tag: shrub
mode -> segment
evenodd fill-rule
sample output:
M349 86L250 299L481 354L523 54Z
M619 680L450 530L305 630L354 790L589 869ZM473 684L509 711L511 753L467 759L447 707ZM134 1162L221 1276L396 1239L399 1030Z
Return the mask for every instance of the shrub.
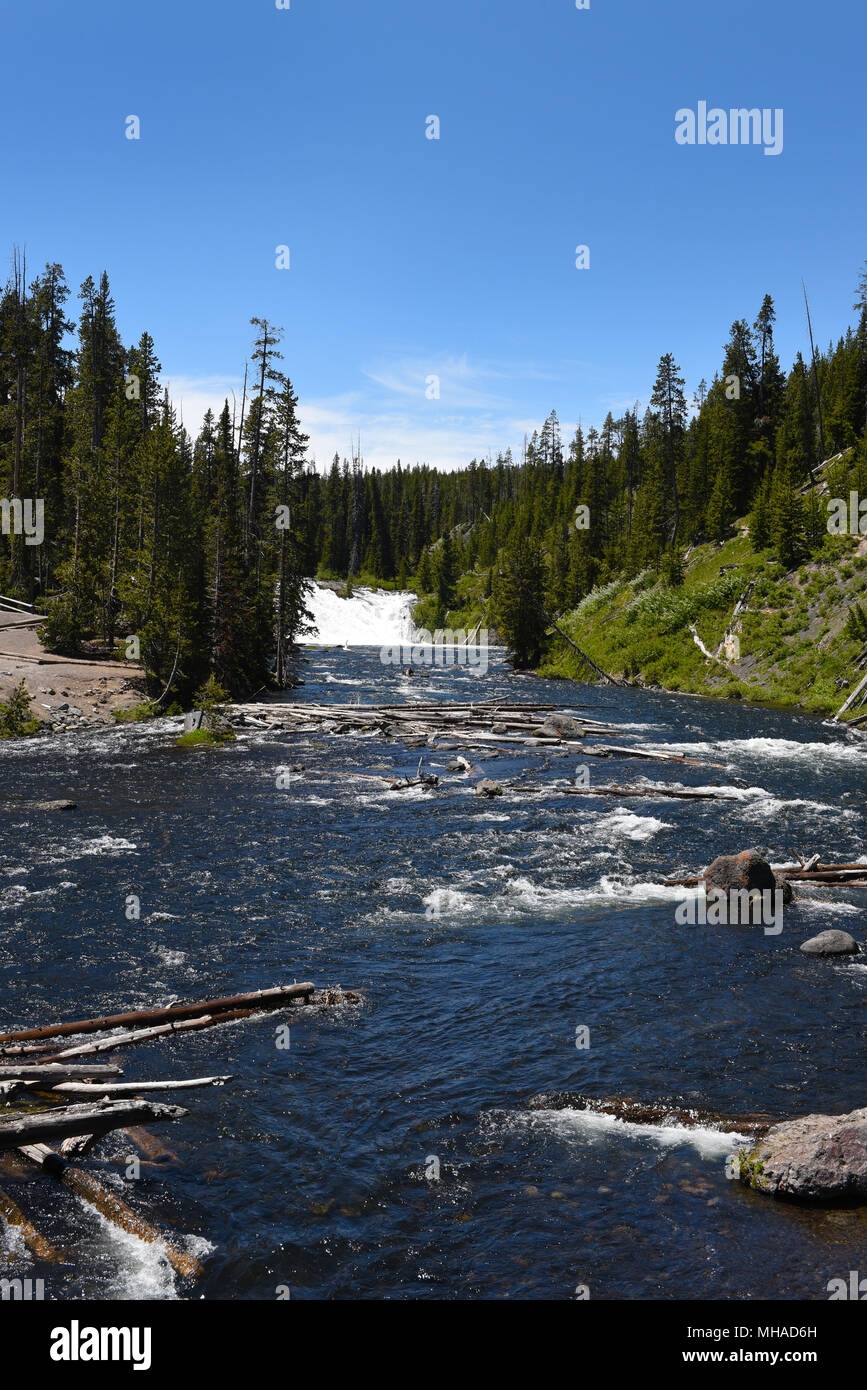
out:
M6 739L33 736L40 732L41 722L32 715L31 700L23 679L12 693L7 703L0 702L0 738Z

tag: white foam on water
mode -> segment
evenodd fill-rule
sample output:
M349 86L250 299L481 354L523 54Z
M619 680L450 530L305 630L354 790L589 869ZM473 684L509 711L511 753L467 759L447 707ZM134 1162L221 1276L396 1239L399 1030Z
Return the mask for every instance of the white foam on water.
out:
M30 900L53 896L65 888L75 886L70 884L62 884L43 889L30 889L22 884L14 884L5 891L0 897L0 911L14 910Z
M424 907L430 910L431 916L439 920L443 915L452 919L471 913L477 914L484 908L485 899L476 894L472 894L449 888L438 888L427 894L422 900Z
M662 1149L691 1146L705 1159L718 1159L725 1157L737 1148L750 1145L753 1141L747 1136L703 1126L690 1127L677 1124L642 1124L624 1120L609 1114L592 1110L563 1109L534 1111L522 1117L532 1126L538 1125L562 1136L591 1142L612 1137L648 1143Z
M798 742L794 740L764 737L711 741L657 743L649 746L661 751L676 752L691 756L745 756L777 762L806 761L816 767L828 762L839 763L867 762L867 744L859 745L844 741L830 742Z
M797 898L797 908L822 912L829 912L860 915L864 909L848 902L827 901L805 896L799 894Z
M354 589L351 598L340 598L333 589L311 582L305 592L306 603L313 615L312 631L304 637L305 642L354 647L378 647L411 642L415 634L411 613L418 600L414 593L402 591L395 592L365 588ZM335 679L334 683L345 683Z
M715 797L745 802L772 795L765 788L754 786L744 788L732 785L717 785L713 784L689 785L679 782L670 783L647 783L648 788L668 788L676 790L687 790L712 793Z
M106 834L88 841L74 840L59 853L49 857L48 863L61 863L87 857L117 855L138 850L138 846L127 839Z
M847 742L800 742L784 739L759 737L721 742L714 746L722 750L775 760L805 760L814 765L824 760L839 762L867 761L867 745L858 745Z
M699 888L684 888L644 882L627 884L615 878L603 876L598 883L588 887L549 888L535 883L525 877L516 877L493 891L481 884L475 893L453 888L437 888L423 898L424 906L434 908L438 920L443 918L459 920L471 913L480 920L512 919L517 915L555 915L571 910L596 907L602 904L620 904L627 906L680 901L699 895Z
M673 828L670 824L652 817L642 817L623 807L615 807L610 813L599 817L592 822L592 833L607 836L620 835L635 841L646 841L662 830Z
M555 911L568 906L592 906L602 903L642 904L655 902L677 902L688 896L697 896L699 890L646 882L628 884L614 877L602 876L598 883L589 887L563 888L550 889L533 883L523 877L512 880L507 887L514 900L529 909Z
M79 1199L86 1212L98 1223L106 1243L117 1262L116 1268L103 1297L120 1300L173 1300L179 1297L176 1274L168 1258L166 1241L160 1239L150 1242L120 1228L87 1203ZM173 1236L173 1243L192 1257L201 1258L214 1250L215 1246L203 1238L191 1236Z
M8 1222L4 1216L0 1213L0 1274L2 1274L5 1265L31 1264L31 1255L20 1226Z
M183 964L188 958L187 953L181 950L174 950L161 945L154 948L155 953L161 962L166 965L173 966Z
M757 820L766 819L789 810L810 810L822 814L838 815L844 818L853 818L856 813L852 810L804 799L781 799L768 794L764 800L757 801L744 808L743 815L744 820Z

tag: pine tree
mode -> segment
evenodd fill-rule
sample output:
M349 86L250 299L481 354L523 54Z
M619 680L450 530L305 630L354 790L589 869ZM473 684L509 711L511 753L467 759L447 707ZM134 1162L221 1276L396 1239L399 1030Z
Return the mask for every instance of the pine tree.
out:
M510 658L516 667L525 668L536 664L542 651L547 623L544 598L545 586L545 571L541 552L527 540L521 539L504 552L501 571L495 582L494 607L496 625L507 646Z

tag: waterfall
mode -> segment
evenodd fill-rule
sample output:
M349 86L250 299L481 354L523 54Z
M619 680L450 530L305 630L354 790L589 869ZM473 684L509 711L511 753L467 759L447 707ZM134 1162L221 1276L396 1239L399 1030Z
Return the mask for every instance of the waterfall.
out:
M418 597L413 593L356 588L350 598L343 598L332 588L316 581L309 581L305 595L306 603L313 615L314 631L305 636L304 642L355 647L378 647L412 641L416 632L410 615Z

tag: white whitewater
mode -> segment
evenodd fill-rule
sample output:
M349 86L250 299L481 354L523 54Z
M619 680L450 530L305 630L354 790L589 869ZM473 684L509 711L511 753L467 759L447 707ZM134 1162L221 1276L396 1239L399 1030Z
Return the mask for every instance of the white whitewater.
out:
M410 615L418 597L412 592L375 590L363 587L355 589L350 598L341 598L334 590L312 580L306 590L306 603L313 615L314 630L303 638L306 643L353 647L379 647L412 641L416 631Z

